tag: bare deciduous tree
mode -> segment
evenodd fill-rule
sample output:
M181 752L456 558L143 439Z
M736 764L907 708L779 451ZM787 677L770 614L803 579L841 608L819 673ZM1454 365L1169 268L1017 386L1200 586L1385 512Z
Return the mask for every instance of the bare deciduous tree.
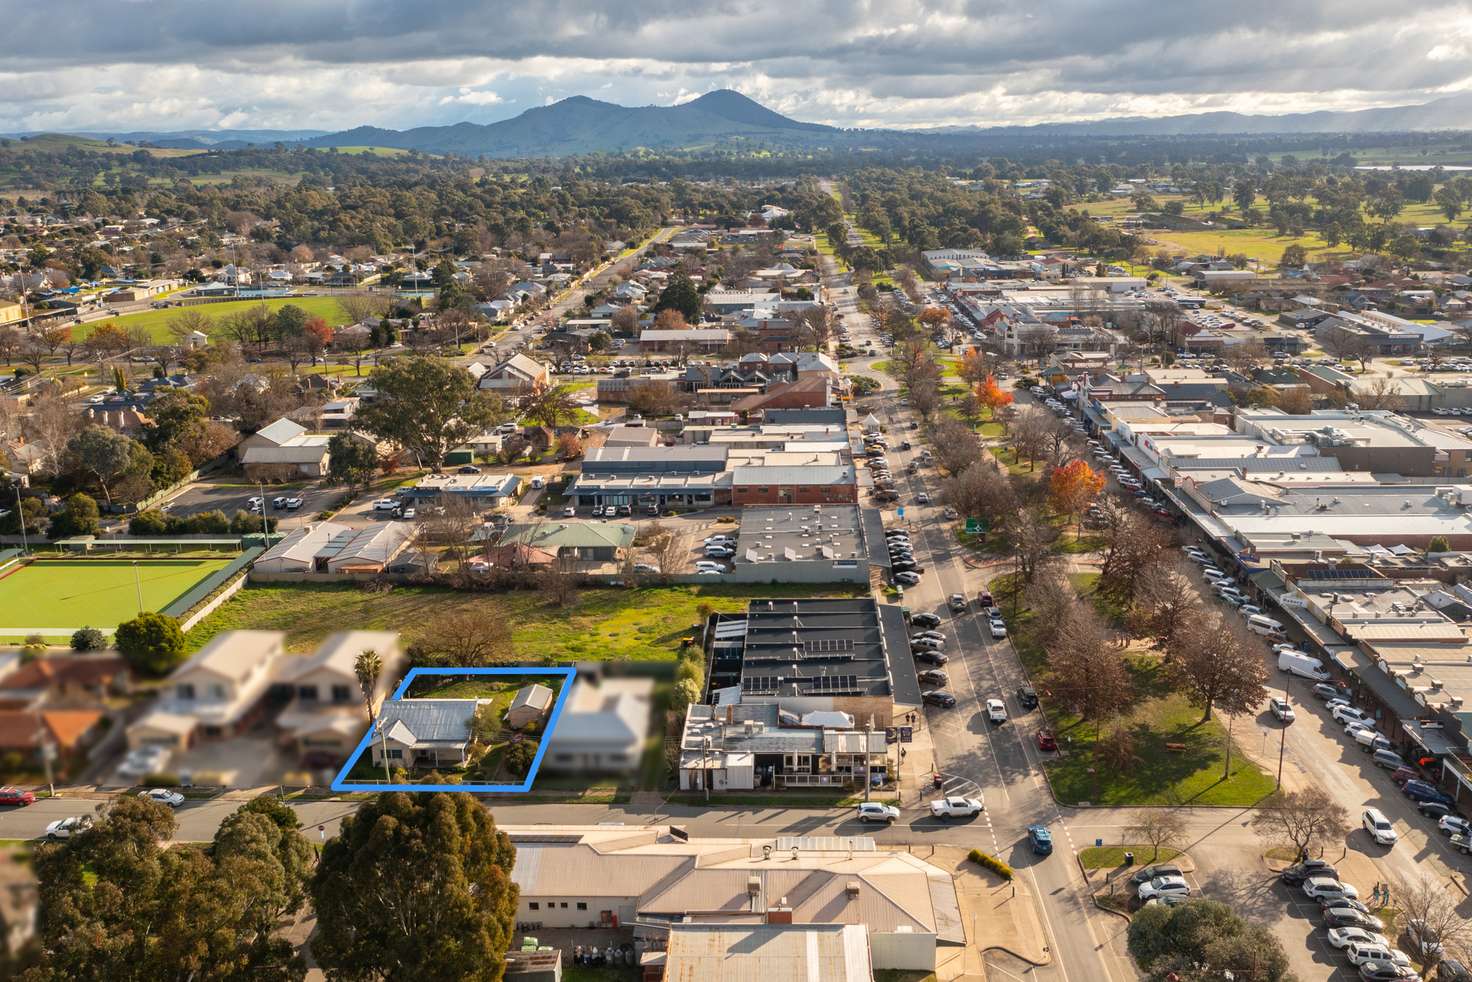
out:
M1220 708L1228 714L1240 714L1258 706L1267 695L1263 685L1268 675L1259 647L1237 618L1224 619L1217 610L1205 610L1184 621L1176 632L1171 645L1170 675L1184 689L1191 703L1203 709L1202 723L1210 719L1214 708Z
M1183 625L1196 616L1201 605L1201 598L1194 585L1189 567L1180 560L1156 570L1139 585L1130 614L1131 629L1136 635L1152 638L1156 644L1169 650L1172 640Z
M350 325L379 320L386 315L391 305L391 299L386 295L362 292L344 294L336 299Z
M1461 908L1462 894L1447 883L1423 878L1399 896L1397 905L1401 911L1406 940L1406 949L1414 961L1422 962L1422 973L1427 978L1433 977L1437 967L1451 952L1465 952L1472 944L1472 921Z
M537 586L544 599L551 605L558 607L566 607L576 599L579 587L578 576L574 561L567 557L558 556L557 560L545 566L537 575Z
M1291 846L1299 857L1306 857L1315 843L1341 837L1347 830L1348 812L1323 789L1310 787L1300 791L1280 790L1261 802L1251 822L1253 829L1266 840L1275 844Z
M451 610L434 618L410 646L409 652L415 664L446 667L484 667L505 662L513 655L510 629L494 605L476 603Z
M1149 862L1155 862L1163 849L1179 849L1185 839L1186 825L1183 814L1175 808L1146 808L1136 811L1124 831L1126 837L1151 846L1152 854Z

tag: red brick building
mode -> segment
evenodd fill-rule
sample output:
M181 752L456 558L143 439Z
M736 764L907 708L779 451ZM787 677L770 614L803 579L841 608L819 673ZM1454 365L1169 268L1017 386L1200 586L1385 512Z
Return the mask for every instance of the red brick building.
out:
M854 467L845 465L772 466L742 466L732 470L732 505L770 505L857 504L858 490Z

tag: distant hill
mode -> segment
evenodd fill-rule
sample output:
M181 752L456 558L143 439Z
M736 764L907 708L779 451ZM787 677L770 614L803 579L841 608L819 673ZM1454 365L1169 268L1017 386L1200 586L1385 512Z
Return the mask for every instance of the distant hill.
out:
M395 131L366 126L303 141L310 146L389 146L435 153L501 157L550 156L626 151L640 148L679 149L742 141L815 146L845 132L832 127L792 120L732 90L718 90L677 106L628 107L578 96L528 110L514 118L490 124L463 123Z
M1222 112L1164 117L1126 117L1085 122L993 127L955 126L917 130L845 129L790 119L735 91L722 88L680 105L627 107L578 95L492 124L462 123L397 130L365 125L335 134L318 130L190 130L174 132L43 134L44 139L84 141L77 144L105 148L105 138L130 148L139 144L176 151L222 150L283 143L319 148L389 148L474 157L536 157L651 150L698 149L747 145L789 149L870 148L996 152L998 139L1006 143L1063 137L1123 137L1403 132L1439 130L1472 130L1472 93L1450 96L1422 104L1343 112L1317 112L1271 116ZM29 141L38 134L17 134Z

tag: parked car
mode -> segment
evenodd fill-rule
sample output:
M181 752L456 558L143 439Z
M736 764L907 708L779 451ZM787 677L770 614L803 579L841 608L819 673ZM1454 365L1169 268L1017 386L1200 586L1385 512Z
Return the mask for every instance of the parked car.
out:
M912 652L915 661L938 665L944 665L949 661L949 657L943 652L936 650L923 650Z
M1045 826L1037 824L1027 826L1027 833L1032 852L1036 855L1050 855L1053 850L1053 842L1051 833Z
M1410 958L1403 953L1392 949L1387 945L1364 944L1352 943L1344 948L1344 953L1352 965L1359 966L1368 962L1389 963L1410 967Z
M932 640L943 644L946 640L946 636L942 631L931 629L926 629L912 634L912 640Z
M36 802L36 795L30 791L8 786L0 789L0 806L21 807L27 806Z
M967 603L964 595L960 594L951 594L948 600L949 609L954 613L960 613L965 611L967 607Z
M1351 899L1358 899L1358 890L1352 885L1327 876L1313 876L1304 882L1302 889L1305 895L1313 899L1322 901L1343 897Z
M1375 749L1371 756L1372 762L1377 766L1388 770L1395 771L1406 766L1405 761L1394 751L1387 749Z
M941 623L941 618L937 615L927 612L917 613L911 616L911 625L927 629L937 628Z
M71 838L93 828L93 820L91 816L83 815L81 816L72 816L54 821L48 824L43 834L46 839L54 841Z
M920 576L915 572L902 571L894 574L893 578L896 583L906 586L914 586L920 584Z
M957 701L952 694L944 690L936 690L922 691L922 699L925 704L938 706L942 708L951 708L955 706Z
M1421 977L1409 967L1392 962L1382 962L1370 961L1359 966L1359 977L1366 982L1413 982Z
M1332 928L1353 926L1363 928L1369 931L1380 931L1383 927L1383 923L1376 916L1351 908L1342 908L1330 907L1323 910L1325 926Z
M1039 703L1038 697L1035 689L1029 684L1024 684L1017 689L1017 698L1019 703L1024 709L1029 710L1036 708Z
M1466 819L1453 815L1447 815L1440 818L1438 822L1438 830L1444 835L1450 836L1455 834L1466 835L1472 834L1472 824Z
M1447 803L1440 801L1425 801L1417 803L1417 810L1423 816L1437 820L1452 813L1452 807Z
M167 806L171 808L176 808L183 804L186 796L178 792L163 788L154 788L138 792L138 796Z
M1316 683L1311 688L1312 694L1317 698L1325 700L1330 700L1343 697L1341 691L1337 686L1327 683Z
M1005 639L1007 636L1007 629L1004 621L999 617L992 617L988 622L988 626L991 637L996 640Z
M1421 780L1409 780L1401 787L1402 793L1413 800L1420 802L1425 801L1439 801L1452 805L1452 799L1433 785Z
M1420 775L1415 768L1408 766L1395 769L1391 775L1391 780L1399 787L1403 787L1407 782L1418 779Z
M1046 730L1039 730L1036 735L1036 742L1039 750L1047 752L1056 752L1058 748L1057 746L1056 739L1050 731Z
M1130 883L1135 886L1139 886L1154 879L1164 877L1183 877L1183 871L1177 864L1163 863L1144 867L1136 871L1130 878Z
M984 805L979 799L960 796L951 796L942 799L934 800L929 803L929 810L933 817L939 818L966 817L973 817L981 813L984 809Z
M866 802L858 805L857 812L858 819L863 822L876 822L891 823L899 819L901 813L897 807L876 802Z
M1280 872L1279 879L1287 885L1300 885L1308 879L1314 877L1327 877L1337 879L1338 875L1336 868L1331 864L1323 860L1315 859L1310 859L1304 862L1292 865Z
M291 511L298 510L304 506L304 499L299 496L291 496L286 499L285 506L286 510Z
M917 680L923 684L942 686L948 685L949 680L946 672L939 669L928 669L917 672Z
M1160 876L1140 886L1137 897L1143 902L1157 897L1172 896L1189 897L1192 891L1183 876Z
M171 753L168 748L157 745L144 745L130 749L116 773L125 778L137 778L162 771L167 765L171 757Z
M1371 719L1368 714L1355 707L1347 705L1337 705L1331 711L1331 717L1342 725L1347 726L1353 723L1370 723Z
M376 512L391 512L397 509L399 505L399 501L395 498L382 498L374 501L372 505L372 510Z

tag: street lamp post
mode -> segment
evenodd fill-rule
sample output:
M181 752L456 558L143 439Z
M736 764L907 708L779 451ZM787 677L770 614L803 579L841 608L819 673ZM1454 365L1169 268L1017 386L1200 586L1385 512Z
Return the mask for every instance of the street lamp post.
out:
M1284 762L1287 726L1283 725L1280 732L1280 747L1275 785L1275 792L1280 789ZM1289 691L1293 675L1289 672L1286 677L1283 693L1285 705L1292 706L1289 702Z

